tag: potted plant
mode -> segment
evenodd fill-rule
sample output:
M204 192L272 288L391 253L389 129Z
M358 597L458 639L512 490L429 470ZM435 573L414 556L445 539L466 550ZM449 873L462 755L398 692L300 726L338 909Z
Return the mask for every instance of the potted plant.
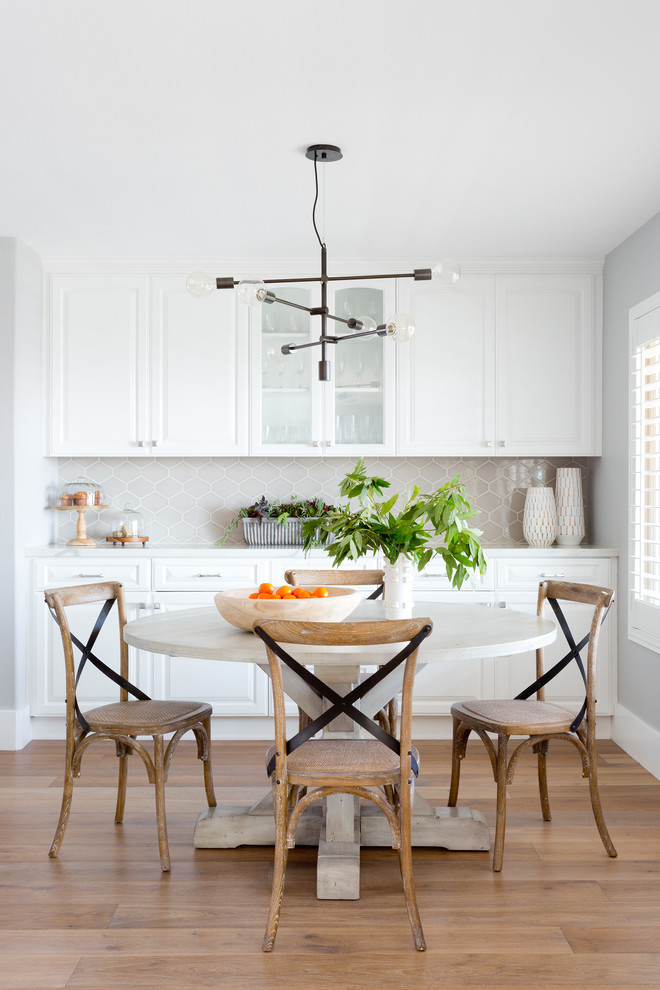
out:
M335 511L335 507L326 504L322 498L303 500L293 495L289 501L269 500L266 495L262 496L250 506L241 508L227 528L219 545L223 545L238 522L242 522L244 539L248 545L257 547L302 546L303 542L301 527L303 521L314 522L327 513ZM309 548L324 546L327 540L326 534L314 536L313 527L307 544Z
M346 475L340 485L340 494L348 498L346 505L330 508L315 524L303 523L303 545L306 550L315 545L320 533L333 540L327 551L334 567L346 560L356 560L368 554L381 554L385 559L385 603L399 606L412 605L412 565L421 571L434 556L442 557L453 588L460 589L470 572L486 573L486 563L479 539L481 531L470 527L467 522L476 515L465 497L466 490L458 475L429 494L422 493L417 485L403 500L399 510L395 511L396 504L402 496L397 494L379 501L379 497L391 484L380 477L365 475L364 459L359 459L354 469Z

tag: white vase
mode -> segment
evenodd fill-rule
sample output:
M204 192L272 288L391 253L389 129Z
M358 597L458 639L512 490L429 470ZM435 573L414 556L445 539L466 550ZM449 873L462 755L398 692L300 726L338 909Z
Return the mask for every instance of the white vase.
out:
M585 526L581 472L581 468L558 468L556 475L557 541L558 545L578 545L585 536Z
M542 548L551 546L557 535L557 514L553 489L546 487L527 488L523 519L523 535L529 546Z
M412 592L413 570L411 560L400 554L395 563L391 564L387 561L383 562L384 580L383 602L386 608L395 618L412 616L413 598Z

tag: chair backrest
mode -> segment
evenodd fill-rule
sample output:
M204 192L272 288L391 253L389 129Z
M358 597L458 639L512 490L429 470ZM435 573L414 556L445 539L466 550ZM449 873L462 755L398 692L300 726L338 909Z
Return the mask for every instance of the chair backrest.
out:
M66 706L67 734L73 731L77 712L76 685L77 680L75 642L78 638L71 631L66 609L76 605L98 603L102 606L95 627L90 629L91 639L86 637L84 641L78 640L83 646L93 651L96 637L104 620L100 619L104 609L110 609L115 601L117 611L119 631L119 674L125 681L128 677L128 648L123 638L123 629L126 622L125 604L122 585L116 581L63 588L51 589L44 591L45 601L60 629L62 640L66 673ZM125 687L119 686L119 700L124 701L129 697Z
M401 699L400 752L408 755L411 745L413 684L419 644L433 630L430 618L409 619L363 622L320 623L285 620L269 620L256 624L253 631L265 641L270 670L274 703L275 739L277 754L286 754L323 726L316 727L317 723L326 719L326 724L336 716L327 712L315 719L287 743L285 701L282 673L282 664L292 657L284 650L285 660L281 656L281 644L333 648L364 646L396 646L392 660L385 663L381 657L373 661L380 665L378 671L362 682L344 697L343 701L350 706L364 696L368 690L403 663L404 667ZM363 713L342 709L349 717L388 744L387 735L374 720ZM300 672L315 692L336 703L332 690L326 694L318 688L327 686L304 667ZM356 663L369 663L369 655L357 654Z
M587 653L586 671L582 666L581 672L585 682L585 704L584 711L588 722L593 723L595 715L595 669L599 636L601 627L608 610L615 598L614 590L591 585L549 580L541 582L539 586L537 605L537 613L540 617L547 612L546 605L551 607L566 641L567 656L573 653L573 647L580 647L580 654L586 647ZM581 603L592 607L591 620L588 634L578 642L575 637L561 610L560 602L570 602ZM546 675L543 647L536 650L536 671L537 681ZM536 692L537 700L545 701L545 686L541 685ZM576 657L572 656L568 663L577 661Z
M361 569L331 569L293 569L285 571L285 581L292 586L306 585L327 586L345 586L382 585L384 580L384 571L380 569L365 570Z

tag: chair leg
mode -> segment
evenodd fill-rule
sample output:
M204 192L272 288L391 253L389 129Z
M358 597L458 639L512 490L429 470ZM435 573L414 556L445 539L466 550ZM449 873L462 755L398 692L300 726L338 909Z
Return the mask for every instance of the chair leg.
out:
M548 742L547 740L536 745L534 748L537 754L538 764L538 778L540 799L542 814L545 821L552 821L549 802L549 796L547 780L547 764Z
M115 816L115 823L119 824L123 822L126 799L128 761L128 753L124 750L119 757L118 789L117 794L117 800Z
M400 843L399 856L405 900L416 949L420 951L427 950L417 904L412 867L411 824L412 795L414 784L401 787L401 797L399 814L400 828Z
M155 789L157 824L158 840L162 871L167 873L170 869L170 860L168 844L164 787L165 777L163 735L154 735L154 755Z
M605 849L610 857L614 858L618 855L610 836L604 819L598 787L596 762L597 756L595 747L591 747L589 755L590 761L589 783L592 808L596 824Z
M508 736L502 733L498 737L497 768L497 811L493 863L493 870L499 872L502 868L506 820L507 757Z
M288 789L283 781L278 784L274 784L273 791L275 818L275 842L273 876L271 899L266 929L262 946L262 951L269 952L273 950L277 934L282 902L288 853L286 837L288 824L287 793Z
M202 723L206 731L206 754L203 758L204 782L208 806L213 808L217 806L212 775L211 754L211 721L210 717L204 719Z
M54 858L58 855L63 839L70 813L74 781L73 772L71 761L67 758L65 769L63 793L59 818L54 837L49 852L49 857Z
M461 762L465 755L467 741L471 730L458 719L454 717L453 724L452 761L450 789L447 804L448 807L456 807L460 781Z

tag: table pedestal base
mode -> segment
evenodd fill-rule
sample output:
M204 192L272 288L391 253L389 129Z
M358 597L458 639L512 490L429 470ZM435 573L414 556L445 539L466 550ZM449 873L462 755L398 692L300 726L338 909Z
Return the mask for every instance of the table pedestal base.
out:
M342 794L348 800L342 812L331 811L329 816L321 804L311 806L301 817L296 832L296 845L318 845L317 894L318 899L359 899L359 846L391 847L391 832L386 819L380 810L366 802L361 805L359 816L354 817L352 830L348 820L353 799ZM438 847L450 850L488 851L490 847L489 829L481 812L468 808L433 807L417 793L414 802L412 820L412 846ZM236 806L209 808L199 818L194 831L194 843L197 848L235 848L240 845L274 845L275 829L271 796L269 792L252 807ZM353 832L353 841L343 841L338 837L347 838L346 830Z

